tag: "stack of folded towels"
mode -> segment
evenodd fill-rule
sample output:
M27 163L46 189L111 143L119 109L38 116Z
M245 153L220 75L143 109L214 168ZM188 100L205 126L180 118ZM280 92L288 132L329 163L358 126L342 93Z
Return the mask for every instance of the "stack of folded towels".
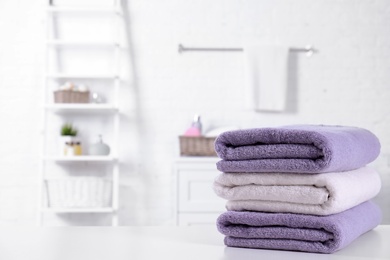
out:
M218 170L222 172L214 181L214 191L221 197L228 200L226 207L228 211L222 214L217 220L217 229L226 236L224 241L227 246L238 247L287 250L323 253L331 253L343 248L364 233L376 227L381 221L381 210L369 200L376 196L380 190L381 182L379 174L373 169L365 166L377 158L380 152L380 144L378 138L368 130L355 127L315 125L296 125L286 127L239 130L222 133L215 142L215 148L218 155L222 160L217 163Z

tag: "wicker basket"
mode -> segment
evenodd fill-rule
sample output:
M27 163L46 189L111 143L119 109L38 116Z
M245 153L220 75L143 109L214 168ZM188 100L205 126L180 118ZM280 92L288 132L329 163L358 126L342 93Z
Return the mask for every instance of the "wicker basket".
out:
M112 182L106 179L94 177L70 177L72 178L58 179L50 179L46 180L49 207L85 208L86 207L109 207L111 204Z
M217 155L214 148L214 144L216 137L199 137L183 136L179 136L180 144L180 155L183 156L217 156Z
M89 103L89 91L82 92L78 91L66 90L56 90L58 91L54 91L54 99L55 103Z

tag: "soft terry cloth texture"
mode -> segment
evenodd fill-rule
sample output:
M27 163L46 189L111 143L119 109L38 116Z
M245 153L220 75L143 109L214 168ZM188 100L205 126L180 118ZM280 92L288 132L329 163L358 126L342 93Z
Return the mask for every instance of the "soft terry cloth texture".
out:
M381 222L381 213L379 207L368 201L355 207L337 214L326 216L319 216L285 213L242 212L232 211L228 211L222 214L217 220L217 227L220 232L225 235L225 243L227 246L238 247L286 250L322 253L332 253L345 247L362 234L376 227Z
M245 71L247 91L247 95L248 100L245 103L256 110L275 111L283 111L286 105L288 58L289 49L287 46L279 45L272 45L259 44L255 45L248 45L244 46L245 58Z
M380 144L378 138L369 131L361 128L342 126L304 125L297 125L277 128L262 128L232 131L222 133L216 140L215 145L215 149L219 157L223 159L216 164L219 171L226 172L289 172L312 173L346 171L359 168L375 160L379 154L380 150Z
M294 173L285 174L281 173L222 173L215 179L214 186L214 190L217 195L225 199L229 200L226 206L228 210L241 211L255 211L276 212L297 213L319 215L328 215L338 213L353 207L375 197L379 193L381 186L381 182L379 174L373 169L368 167L364 167L355 170L344 172L321 173L313 175Z

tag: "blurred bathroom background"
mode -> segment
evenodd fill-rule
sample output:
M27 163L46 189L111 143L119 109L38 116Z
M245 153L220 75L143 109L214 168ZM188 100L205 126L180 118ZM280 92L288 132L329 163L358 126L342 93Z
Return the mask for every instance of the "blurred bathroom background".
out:
M176 225L178 202L176 164L179 157L179 137L189 127L195 114L200 114L204 132L221 127L251 128L295 124L319 124L348 125L367 128L378 136L382 145L381 155L372 165L381 173L383 184L382 191L375 200L381 206L384 216L383 223L390 224L390 33L390 2L385 0L331 0L278 0L274 1L256 0L165 0L123 0L123 13L116 25L103 14L94 14L95 24L82 25L83 15L76 16L73 22L57 20L59 33L82 36L84 40L107 39L114 28L119 29L121 46L119 55L121 83L118 98L120 117L117 149L119 166L118 215L119 225ZM39 195L43 121L49 120L52 126L45 130L45 134L58 133L57 114L44 119L44 86L47 46L45 42L47 21L46 0L0 0L0 205L0 226L29 226L36 225L40 202ZM310 43L319 51L309 58L303 53L290 53L288 60L287 109L282 112L260 112L249 109L245 104L244 56L242 52L178 52L178 46L239 48L252 43L282 44L293 47L304 47ZM111 213L81 213L60 214L44 213L46 225L110 225ZM103 128L113 125L112 119L83 116L78 130L92 143ZM86 63L92 54L76 49L75 62L62 65L73 72L85 67L105 73L107 63ZM98 0L88 4L104 6L112 1ZM108 129L105 141L112 146L114 140ZM80 1L61 0L57 4L80 4ZM53 169L64 171L64 166L54 164ZM96 82L96 87L104 93L104 86ZM205 193L210 193L211 186L204 185ZM48 142L56 142L55 138L47 138Z

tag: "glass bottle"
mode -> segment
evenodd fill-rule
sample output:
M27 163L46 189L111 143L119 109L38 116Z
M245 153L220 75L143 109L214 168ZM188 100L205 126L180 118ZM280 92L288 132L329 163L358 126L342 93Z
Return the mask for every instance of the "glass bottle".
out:
M66 142L65 144L65 148L64 155L67 156L72 156L74 155L73 142Z
M82 155L82 151L81 142L75 142L73 146L73 149L74 155Z

